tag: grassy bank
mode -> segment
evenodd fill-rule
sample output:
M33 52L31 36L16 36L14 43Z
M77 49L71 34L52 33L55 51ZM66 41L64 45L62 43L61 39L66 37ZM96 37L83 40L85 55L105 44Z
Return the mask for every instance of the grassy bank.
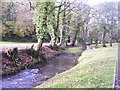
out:
M56 74L56 76L48 80L44 83L34 88L112 88L113 80L114 76L114 72L115 62L117 54L117 44L114 44L113 47L108 46L103 48L103 47L87 51L83 52L82 56L78 59L78 64L76 66L69 70L60 74ZM70 51L74 51L72 50L67 50Z
M83 51L83 47L81 46L79 47L70 47L65 50L66 53L73 54L82 53Z

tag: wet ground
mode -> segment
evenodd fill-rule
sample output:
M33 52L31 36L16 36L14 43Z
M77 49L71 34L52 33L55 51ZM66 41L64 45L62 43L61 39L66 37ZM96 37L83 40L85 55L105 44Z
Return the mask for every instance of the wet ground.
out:
M38 85L43 83L44 82L48 79L54 76L55 74L63 72L70 69L70 68L74 67L77 63L77 59L79 58L80 54L78 55L66 54L62 54L64 55L57 56L53 58L54 59L48 61L47 63L43 64L37 64L29 69L23 70L15 75L4 77L3 76L2 83L2 88L32 88Z

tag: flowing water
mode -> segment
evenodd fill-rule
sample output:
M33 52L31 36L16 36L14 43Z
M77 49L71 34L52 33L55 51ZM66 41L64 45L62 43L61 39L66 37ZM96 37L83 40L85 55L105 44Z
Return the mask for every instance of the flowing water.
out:
M63 54L58 56L57 56L52 59L53 60L48 60L48 62L46 63L41 64L37 64L33 66L29 69L23 70L15 75L4 77L2 79L2 88L32 88L38 85L43 83L44 82L48 79L54 76L55 74L63 72L67 70L68 70L73 67L77 64L77 60L80 55L67 54Z
M2 88L32 88L38 85L43 83L48 79L54 76L58 73L64 72L64 71L68 70L73 67L77 64L77 60L80 56L82 54L75 54L77 55L69 54L64 54L57 56L52 59L47 61L47 63L39 64L37 64L33 66L29 69L23 70L20 72L16 74L11 76L3 77L1 81L0 79L0 82L2 82ZM93 49L92 47L88 46L87 45L87 49L84 51L88 50Z

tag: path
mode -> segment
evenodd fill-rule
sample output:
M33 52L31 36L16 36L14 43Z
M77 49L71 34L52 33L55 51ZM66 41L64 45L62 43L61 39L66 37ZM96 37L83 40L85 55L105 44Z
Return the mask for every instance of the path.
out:
M120 89L120 42L118 45L118 53L116 63L115 78L113 88L116 88L118 90Z

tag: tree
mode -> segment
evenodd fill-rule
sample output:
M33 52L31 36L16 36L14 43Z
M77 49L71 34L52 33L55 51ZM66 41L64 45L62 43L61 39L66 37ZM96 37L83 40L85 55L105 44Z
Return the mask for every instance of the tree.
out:
M110 42L110 46L112 46L112 39L114 28L116 27L117 23L117 6L116 8L117 4L116 2L105 2L107 3L103 3L97 6L96 9L96 17L94 18L96 18L98 23L97 23L99 26L99 28L102 33L102 41L103 47L106 47L106 43L105 45L106 41L105 39L106 37L107 32L109 34Z
M72 18L73 22L72 22L74 26L73 26L75 30L74 31L72 40L71 45L74 46L76 41L78 41L78 43L80 43L84 45L85 46L86 46L85 42L85 38L87 38L82 35L86 35L85 34L84 30L87 29L86 25L88 24L89 20L89 13L90 9L89 6L81 2L80 3L76 3L75 6L77 6L74 11L75 12L73 12L75 17Z
M35 30L34 26L32 22L32 16L28 6L28 3L20 4L22 3L16 2L1 2L0 5L1 13L0 17L1 15L1 27L2 25L1 30L2 28L1 36L3 40L12 41L35 41L36 39L35 34ZM10 36L11 35L13 36ZM31 38L33 39L30 39Z
M58 47L58 45L59 33L61 37L60 38L60 42L59 46L61 46L62 43L63 45L65 33L64 35L65 31L66 33L65 27L66 27L65 23L66 25L65 19L66 21L65 17L66 19L66 12L70 5L71 4L65 1L61 1L60 3L50 2L46 2L36 3L36 6L34 14L34 20L33 18L35 25L36 23L36 31L39 43L38 48L42 47L43 40L46 33L50 33L49 34L51 38L50 44L53 49L57 49ZM62 29L60 29L60 25L62 25ZM60 18L63 18L61 21ZM63 12L63 16L61 16L62 14ZM61 33L58 32L62 31L61 32ZM62 24L61 22L62 20Z
M17 27L16 22L15 24L16 18L16 7L15 3L11 2L0 2L1 6L0 9L1 7L1 19L2 33L1 32L3 40L4 38L8 38L7 39L11 37L12 39L12 36L15 36L15 32L14 31Z
M3 4L2 7L2 15L1 20L3 25L6 25L6 21L11 21L15 22L16 20L16 12L15 3L11 2L6 3L8 2L4 3L1 4ZM3 5L4 5L4 6L3 7Z
M65 3L63 8L63 12L62 15L63 13L62 18L62 26L60 30L60 41L59 46L63 45L65 43L66 46L67 44L68 38L68 34L69 28L71 17L71 12L70 8L71 10L70 6L70 2L63 2Z
M74 2L70 3L69 1L65 0L64 0L60 2L55 4L55 5L52 10L53 11L57 12L55 13L54 14L54 19L55 17L54 22L55 20L54 24L54 28L51 38L51 47L55 49L56 48L62 47L60 46L63 45L66 41L67 43L67 38L68 34L67 36L68 31L69 30L67 30L69 26L67 25L71 23L70 22L68 19L70 19L70 15L69 17L71 10L70 9L70 5Z
M37 8L36 6L34 14L34 20L33 18L35 25L36 23L36 33L38 41L38 48L36 49L40 50L42 46L43 42L46 32L48 32L47 23L49 12L48 13L49 9L49 6L50 2L41 2L40 4L40 1L38 6L37 4Z

